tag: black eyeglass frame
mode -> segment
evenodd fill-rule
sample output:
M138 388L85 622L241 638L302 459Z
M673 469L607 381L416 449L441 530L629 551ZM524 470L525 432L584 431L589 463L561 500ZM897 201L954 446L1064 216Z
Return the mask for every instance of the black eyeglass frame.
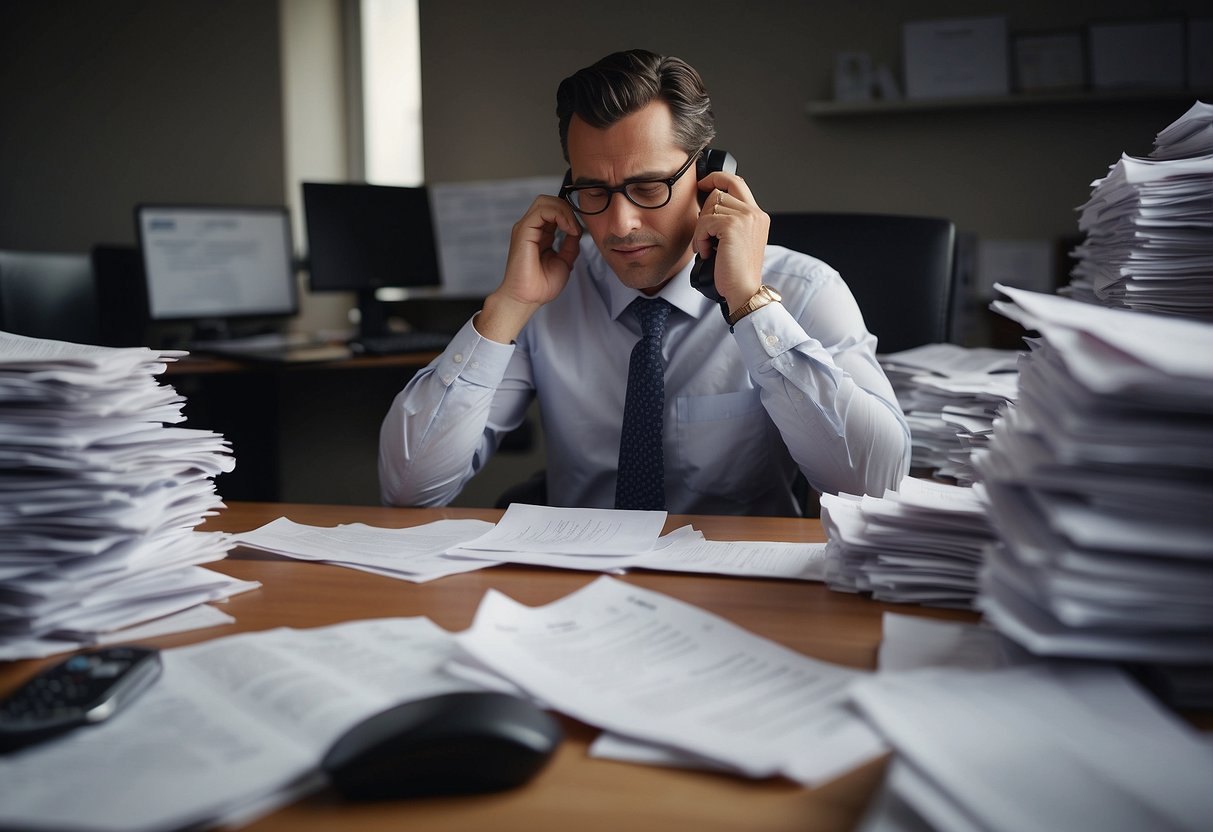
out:
M609 207L614 194L621 193L630 202L640 208L648 210L656 210L667 206L672 198L673 186L692 166L706 148L701 148L692 154L680 169L667 179L652 179L632 180L613 187L600 184L574 185L566 184L561 187L559 197L567 201L578 214L592 216L605 212ZM666 198L659 205L644 205L636 201L628 192L629 187L652 184L664 184L667 188ZM575 192L592 189L602 190L606 192L606 200L602 208L595 211L584 210L575 203L571 196Z

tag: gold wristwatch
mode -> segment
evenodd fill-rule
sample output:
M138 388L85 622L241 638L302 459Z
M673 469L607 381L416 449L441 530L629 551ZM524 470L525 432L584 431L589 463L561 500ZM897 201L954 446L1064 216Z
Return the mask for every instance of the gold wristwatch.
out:
M781 293L763 283L749 300L726 318L730 328L743 318L756 310L773 302L779 302L782 298Z

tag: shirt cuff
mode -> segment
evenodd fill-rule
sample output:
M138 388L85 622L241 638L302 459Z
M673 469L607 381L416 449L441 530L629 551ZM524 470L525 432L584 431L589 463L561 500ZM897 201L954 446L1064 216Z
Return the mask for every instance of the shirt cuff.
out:
M747 366L759 367L806 341L809 337L800 324L781 303L776 302L763 306L741 319L734 326L734 334Z
M501 344L484 337L477 332L472 318L460 329L434 364L434 374L448 387L458 379L478 386L495 387L503 377L507 366L515 350L514 345Z

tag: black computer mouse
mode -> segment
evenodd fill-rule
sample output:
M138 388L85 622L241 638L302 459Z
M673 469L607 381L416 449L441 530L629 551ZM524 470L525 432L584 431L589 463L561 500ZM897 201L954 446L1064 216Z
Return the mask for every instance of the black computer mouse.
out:
M507 789L524 783L542 769L564 736L558 721L524 698L497 692L475 691L442 694L404 703L372 716L350 729L333 744L321 762L334 790L349 800L377 800L419 796L480 793Z

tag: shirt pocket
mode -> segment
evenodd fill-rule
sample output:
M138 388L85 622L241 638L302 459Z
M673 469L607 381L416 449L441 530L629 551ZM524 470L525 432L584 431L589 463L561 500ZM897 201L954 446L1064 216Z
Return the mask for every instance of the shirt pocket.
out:
M746 390L712 395L678 397L675 402L678 466L678 474L687 488L698 493L737 497L754 491L770 475L769 454L769 438L770 422L762 405L758 387Z

